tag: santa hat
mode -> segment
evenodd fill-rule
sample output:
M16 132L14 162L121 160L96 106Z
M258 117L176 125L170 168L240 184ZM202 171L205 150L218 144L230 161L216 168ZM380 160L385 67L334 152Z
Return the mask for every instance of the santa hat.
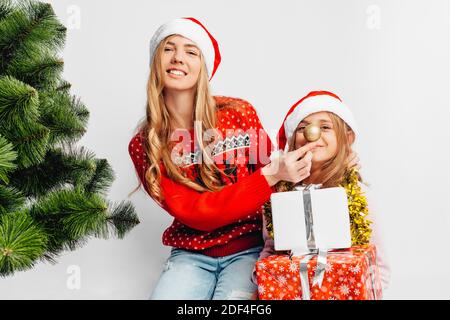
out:
M358 131L355 120L351 111L342 101L337 95L327 91L312 91L292 106L288 112L278 133L277 137L279 145L279 149L287 151L289 149L288 142L294 133L299 123L308 116L314 113L324 111L331 112L341 118L352 129L356 136Z
M196 19L188 17L189 18L179 18L168 22L159 27L150 41L150 63L153 63L153 58L159 43L167 37L171 35L177 34L189 39L197 45L201 51L204 58L209 78L210 80L215 73L219 64L220 64L221 58L218 43L205 27Z

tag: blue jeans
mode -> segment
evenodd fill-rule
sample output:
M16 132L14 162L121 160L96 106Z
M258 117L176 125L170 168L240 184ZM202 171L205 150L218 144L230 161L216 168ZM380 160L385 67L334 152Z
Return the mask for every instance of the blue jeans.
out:
M248 300L258 287L251 281L252 271L259 256L262 246L258 246L230 255L216 258L197 253L184 250L183 249L173 248L158 282L154 289L150 299L155 300L181 300L185 299L198 300L224 300L228 299L235 300Z

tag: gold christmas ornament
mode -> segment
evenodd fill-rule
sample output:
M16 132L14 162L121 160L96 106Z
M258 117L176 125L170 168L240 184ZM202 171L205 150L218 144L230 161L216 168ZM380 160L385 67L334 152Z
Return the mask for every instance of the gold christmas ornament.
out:
M321 129L318 125L314 124L309 124L309 125L305 127L303 134L306 140L310 142L313 142L319 140L321 136Z

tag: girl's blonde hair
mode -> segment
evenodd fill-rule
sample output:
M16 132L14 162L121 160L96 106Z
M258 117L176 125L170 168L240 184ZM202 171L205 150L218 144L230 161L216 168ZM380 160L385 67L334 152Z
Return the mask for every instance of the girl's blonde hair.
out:
M320 174L318 175L313 183L321 184L323 188L340 186L349 170L347 160L352 151L351 146L353 142L349 137L349 133L354 135L354 134L350 127L338 116L331 112L327 112L331 119L333 125L333 129L336 135L337 145L337 150L336 154L322 165ZM278 191L286 191L293 188L293 184L283 183L280 182L276 187ZM295 146L296 134L294 133L290 139L289 144L289 151L294 150ZM362 182L362 178L358 172L358 180Z
M171 150L175 143L171 138L173 128L170 115L164 101L163 91L164 87L163 78L163 70L161 62L161 56L168 39L168 36L159 45L155 53L147 85L147 96L146 117L139 126L138 130L144 139L143 143L149 163L149 167L145 173L145 178L151 197L160 204L164 199L160 186L161 176L161 163L165 167L168 177L174 181L201 192L206 191L219 191L223 186L217 173L219 170L209 156L210 151L204 146L211 141L203 141L203 132L207 130L216 130L216 103L210 92L208 76L203 57L200 53L201 67L196 89L194 105L194 117L193 122L198 146L202 153L201 160L197 168L199 179L195 182L188 178L171 159ZM139 189L140 185L132 193Z

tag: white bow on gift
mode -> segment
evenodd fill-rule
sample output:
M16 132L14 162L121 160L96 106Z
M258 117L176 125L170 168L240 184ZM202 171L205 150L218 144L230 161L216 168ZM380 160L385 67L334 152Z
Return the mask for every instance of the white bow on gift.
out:
M311 184L305 187L297 187L295 191L275 193L271 195L273 229L275 250L290 250L292 255L296 256L305 255L300 263L300 277L302 288L302 295L305 300L310 299L310 292L307 269L308 261L317 255L317 264L312 284L321 287L327 264L327 251L333 249L351 248L350 221L347 196L344 188L338 187L320 189L321 185Z

